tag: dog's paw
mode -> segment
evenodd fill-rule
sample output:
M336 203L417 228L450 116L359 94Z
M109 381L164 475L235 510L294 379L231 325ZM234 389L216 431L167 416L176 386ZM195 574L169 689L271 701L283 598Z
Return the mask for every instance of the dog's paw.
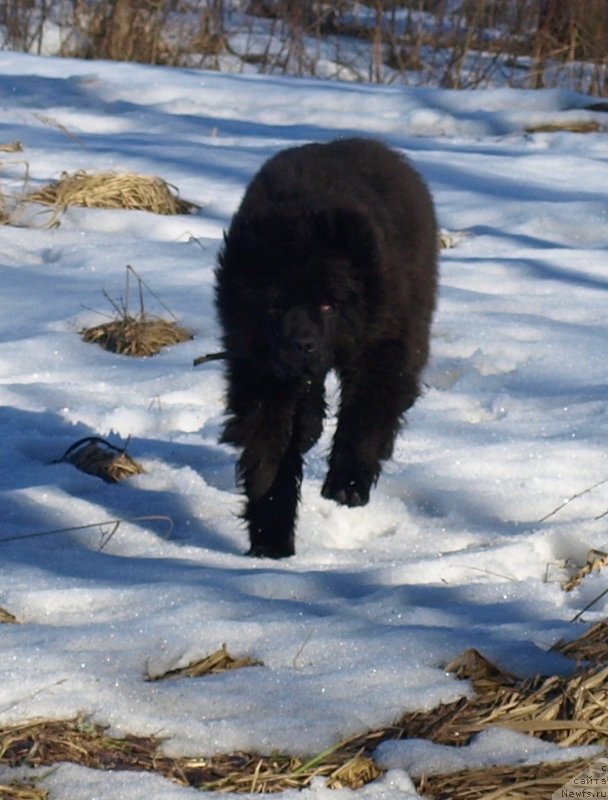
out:
M325 498L333 500L339 504L351 507L365 506L368 503L372 481L362 476L355 477L351 475L337 475L330 471L323 486L321 494Z
M257 558L264 558L279 559L289 557L295 555L295 548L292 542L283 544L258 542L251 545L246 555Z

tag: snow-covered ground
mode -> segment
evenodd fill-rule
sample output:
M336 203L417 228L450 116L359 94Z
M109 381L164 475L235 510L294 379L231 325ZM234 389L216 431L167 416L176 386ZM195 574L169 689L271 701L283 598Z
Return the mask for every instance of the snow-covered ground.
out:
M84 715L116 734L162 735L168 755L203 755L237 750L315 754L346 736L397 720L407 710L432 708L470 690L442 667L469 646L518 674L568 672L571 662L547 650L558 639L583 632L570 618L608 586L607 575L590 576L570 594L561 590L565 560L581 565L589 548L608 549L608 483L588 492L541 521L569 497L608 477L608 138L606 134L524 133L538 123L605 118L583 110L588 98L563 92L478 91L467 93L210 73L120 64L48 59L0 52L0 144L20 140L23 153L0 153L0 187L8 196L20 191L26 169L33 187L78 169L158 174L203 208L194 216L160 217L139 211L70 209L54 229L41 207L27 216L28 226L0 228L0 497L0 604L21 623L0 627L0 724ZM278 562L248 559L233 476L235 452L216 443L222 419L223 367L216 362L192 369L193 358L218 348L218 329L213 310L213 267L221 237L250 177L269 156L285 146L353 134L375 135L410 155L433 191L441 224L456 244L441 254L442 284L425 393L416 406L367 508L346 510L319 497L332 425L308 459L295 557ZM131 264L196 338L146 360L131 359L83 342L77 332L113 313L107 298L124 295L126 265ZM403 798L412 789L406 772L559 757L559 748L522 736L490 733L454 753L418 742L386 744L378 752L388 774L359 793L366 798ZM75 800L198 797L158 776L104 773L63 764L45 780L54 797ZM55 461L79 437L101 435L118 444L130 437L129 451L147 472L114 486ZM207 655L225 643L231 653L261 659L262 665L204 679L144 680ZM33 534L112 520L125 520L108 541L108 525L32 538ZM606 616L606 597L583 616L589 622ZM304 793L322 797L328 790L318 783ZM162 313L151 297L146 309ZM14 775L0 769L0 784Z

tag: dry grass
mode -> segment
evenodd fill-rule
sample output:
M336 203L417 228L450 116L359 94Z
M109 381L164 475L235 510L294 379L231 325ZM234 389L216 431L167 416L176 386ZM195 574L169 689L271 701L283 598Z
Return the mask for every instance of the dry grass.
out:
M0 763L13 767L24 765L35 767L50 765L64 761L99 769L133 769L152 770L157 763L164 765L164 761L158 754L159 741L152 738L127 736L123 739L114 739L105 735L103 729L80 720L65 721L41 721L9 726L0 730Z
M442 228L438 231L437 242L437 246L439 250L447 250L456 248L472 236L471 232L467 230L452 231Z
M550 800L550 796L594 761L580 759L576 761L546 764L519 766L500 766L425 776L416 782L417 791L426 797L441 800L453 799L458 800Z
M198 208L195 204L180 199L163 179L153 176L147 176L134 173L119 174L111 172L92 174L83 171L79 171L71 174L63 173L60 179L24 196L23 201L51 206L60 214L71 206L94 208L141 210L164 215L182 214L191 213Z
M371 758L363 753L350 749L348 741L342 747L307 761L286 756L262 757L243 754L236 754L210 759L207 764L216 774L215 779L206 782L198 787L207 790L240 793L271 793L280 792L293 788L300 789L310 785L314 778L324 777L330 788L343 788L358 789L380 776L382 772Z
M235 658L228 652L224 643L221 648L204 658L196 661L184 667L170 670L164 673L147 677L152 681L175 677L201 677L206 675L217 674L232 670L255 666L263 666L263 662L246 656L245 657Z
M101 478L108 483L118 483L132 475L145 473L143 468L126 452L126 448L118 448L100 437L84 437L69 447L63 455L56 463L63 462L71 463L78 469L84 472Z
M476 691L480 694L486 694L493 691L500 686L513 686L520 680L513 674L502 669L495 665L475 649L471 648L444 666L446 671L452 673L459 679L470 679Z
M164 347L193 339L192 334L174 321L169 321L142 313L135 316L125 312L117 319L88 328L82 329L81 334L84 341L98 344L105 349L123 355L138 357L152 356L158 354Z
M474 671L469 671L466 665L471 659L471 651L467 651L461 658L449 665L447 669L457 668L459 677L470 679L476 694L473 698L464 698L437 708L430 712L415 712L405 715L399 724L405 736L425 738L441 744L466 745L473 735L491 726L496 726L531 735L566 746L594 744L605 739L608 734L608 667L602 665L593 667L569 677L543 676L521 679L503 672L482 657L473 659ZM480 666L485 662L487 669Z
M63 762L70 762L101 770L133 770L157 772L179 784L209 791L240 793L272 793L309 786L314 778L324 778L330 788L358 789L379 777L383 771L375 764L371 753L380 742L407 734L402 727L383 729L343 741L333 748L307 760L280 754L265 756L240 752L209 757L172 759L161 754L160 747L162 742L155 738L128 736L121 740L107 736L102 728L78 720L36 722L0 730L0 765L41 767ZM541 800L576 774L589 762L577 761L533 767L507 766L421 777L417 783L418 790L431 798L443 799L448 797L492 800L521 798Z
M0 784L0 800L47 800L49 795L46 790L27 784L14 782L9 784Z
M9 198L2 188L0 186L0 225L6 225L11 224L11 217L10 202ZM0 143L0 152L11 153L22 152L23 148L21 142L17 141L5 143ZM2 167L3 163L0 163L0 167Z
M161 740L153 738L128 736L123 739L111 738L99 727L74 719L73 721L36 722L0 730L0 765L39 767L67 761L100 770L133 770L157 772L179 784L209 791L241 793L272 793L309 786L313 778L324 778L330 788L360 788L383 774L366 750L386 738L384 730L348 740L308 761L284 755L262 756L239 752L207 758L171 759L160 753ZM432 799L457 798L461 800L540 800L549 796L591 762L579 760L572 762L531 766L504 766L421 777L417 782L417 790ZM17 796L18 800L30 800L30 796ZM45 795L32 795L31 800Z
M271 793L308 786L314 778L323 777L330 787L358 789L383 774L373 760L373 752L381 742L392 739L423 737L442 744L463 745L476 733L490 726L501 726L567 746L604 742L608 733L608 669L605 665L607 621L598 624L576 642L555 645L555 649L578 658L582 652L596 665L569 678L551 676L522 679L495 666L476 650L469 650L446 666L460 678L471 680L476 695L472 698L464 698L429 711L408 713L397 724L347 739L308 761L284 754L263 755L239 752L208 757L172 759L162 754L160 738L129 736L119 740L106 735L104 729L81 720L33 722L0 729L0 764L14 767L24 765L39 767L67 761L102 770L136 770L157 772L182 785L223 792ZM433 800L544 800L597 759L528 766L510 765L419 777L416 790ZM223 647L196 665L190 674L207 674L250 664L249 659L233 659Z
M597 665L608 663L608 620L602 620L593 626L587 633L573 641L569 641L559 640L551 649L558 651L579 663L585 662Z
M602 666L606 661L608 621L599 623L580 639L566 644L559 642L553 648L571 657L592 662L595 666L570 678L536 676L524 681L494 665L475 650L469 650L446 666L459 677L471 680L477 696L439 707L428 713L408 714L401 720L401 737L421 736L443 744L466 745L472 735L493 724L564 745L605 743L608 733L608 668ZM522 766L508 765L423 776L416 781L417 792L435 800L548 800L569 781L595 761L596 759Z
M585 133L595 133L604 130L603 126L599 122L592 120L587 121L582 121L564 122L541 124L524 128L526 133L540 133L544 132L549 133L562 132Z
M104 294L116 311L116 315L112 320L80 331L83 341L95 343L112 352L135 357L143 357L157 355L164 347L193 339L192 334L177 323L177 319L167 306L143 279L131 265L126 266L125 299L119 303L114 301L104 291ZM146 292L173 317L172 321L148 314L144 305L144 292ZM136 281L139 301L139 312L135 315L129 312L132 279Z
M14 615L4 609L0 607L0 624L16 624L17 620Z
M23 152L23 147L21 141L14 141L12 142L4 143L0 143L0 152L10 152L8 153Z
M566 591L570 591L578 586L582 582L585 577L594 572L598 572L602 569L608 566L608 554L602 551L591 549L587 555L586 564L581 568L567 581L563 584L562 588Z
M65 721L39 721L0 729L0 764L14 767L23 765L38 767L67 762L102 770L133 770L157 772L178 783L202 789L237 792L275 792L307 786L315 776L325 777L332 787L358 788L382 774L370 758L361 753L358 740L343 742L335 748L308 761L283 755L263 756L241 753L194 759L171 759L160 753L161 740L151 737L128 736L120 740L107 736L102 728L79 720Z

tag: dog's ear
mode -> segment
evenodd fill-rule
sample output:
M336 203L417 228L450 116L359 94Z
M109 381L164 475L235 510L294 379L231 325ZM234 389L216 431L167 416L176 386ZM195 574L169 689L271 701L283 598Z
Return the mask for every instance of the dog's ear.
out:
M351 263L368 266L376 262L381 244L382 232L364 215L355 209L347 208L330 208L320 212L316 212L313 217L314 232L317 239L328 252L348 258Z

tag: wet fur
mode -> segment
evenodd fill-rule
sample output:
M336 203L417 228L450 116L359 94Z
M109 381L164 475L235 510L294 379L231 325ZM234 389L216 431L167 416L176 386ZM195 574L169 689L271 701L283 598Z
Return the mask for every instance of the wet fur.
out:
M324 384L327 372L335 368L342 387L338 419L322 495L348 507L366 504L383 462L391 456L394 440L407 409L413 405L420 393L419 376L428 358L430 330L437 283L437 232L432 200L423 180L404 158L378 142L365 139L348 139L287 149L268 161L252 180L226 234L217 269L216 302L225 348L232 354L227 369L227 419L221 439L240 448L238 476L247 498L244 516L249 529L251 555L277 558L294 554L294 535L304 456L321 435L326 410Z

